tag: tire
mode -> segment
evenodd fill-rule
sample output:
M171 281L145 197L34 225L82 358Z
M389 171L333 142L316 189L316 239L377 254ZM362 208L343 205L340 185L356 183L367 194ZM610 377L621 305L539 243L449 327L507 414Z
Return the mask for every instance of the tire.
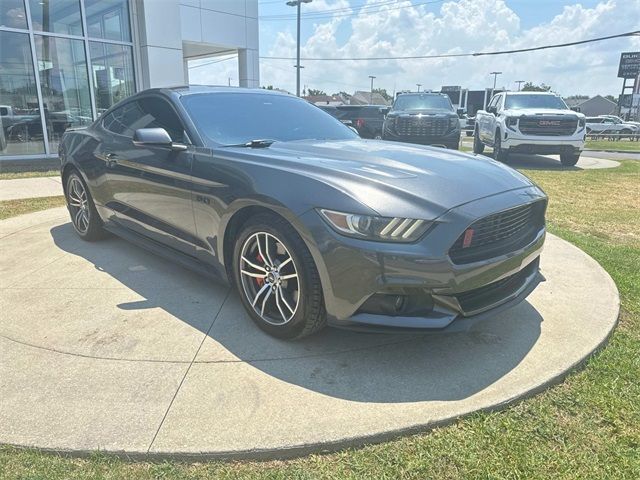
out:
M453 143L455 144L451 144L447 145L447 148L453 150L459 150L459 143Z
M105 237L106 233L103 227L103 223L96 209L90 193L84 181L77 171L72 171L68 176L66 180L65 196L68 210L70 214L72 224L74 229L80 238L86 241L96 241Z
M242 228L235 244L233 256L233 278L243 305L255 323L265 332L275 337L283 339L293 339L305 337L321 330L326 324L326 314L322 289L318 272L312 257L304 242L292 226L281 217L270 214L259 214L249 219Z
M494 159L500 162L504 163L508 162L509 155L507 151L501 148L501 134L499 130L497 130L495 135L494 146Z
M580 154L562 154L560 155L561 163L562 165L568 167L572 167L576 165L579 160L580 156Z
M477 125L476 124L476 128L474 130L473 153L479 154L483 154L485 146L482 142L479 137Z

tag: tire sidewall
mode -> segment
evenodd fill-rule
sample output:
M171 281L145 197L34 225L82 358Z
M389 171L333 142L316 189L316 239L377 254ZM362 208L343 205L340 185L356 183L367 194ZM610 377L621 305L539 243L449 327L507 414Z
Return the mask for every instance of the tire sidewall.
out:
M67 177L65 185L65 197L67 204L67 209L70 215L73 228L77 235L84 240L91 241L97 240L103 237L105 233L102 228L102 221L97 211L88 187L86 183L78 171L74 169ZM82 184L86 194L88 205L89 225L85 233L78 230L73 219L73 213L69 204L69 199L70 185L73 178L77 178Z
M244 307L254 321L262 330L271 335L280 338L294 338L300 335L305 327L305 321L310 312L310 304L308 293L312 291L310 283L312 276L309 271L309 267L304 261L295 245L299 239L291 238L295 232L291 232L273 226L261 219L256 219L248 222L242 229L234 246L232 267L233 271L233 281ZM299 304L293 318L284 325L273 325L262 319L254 310L244 291L240 271L240 254L245 243L250 236L258 232L264 232L272 234L283 244L293 259L299 279L300 294Z

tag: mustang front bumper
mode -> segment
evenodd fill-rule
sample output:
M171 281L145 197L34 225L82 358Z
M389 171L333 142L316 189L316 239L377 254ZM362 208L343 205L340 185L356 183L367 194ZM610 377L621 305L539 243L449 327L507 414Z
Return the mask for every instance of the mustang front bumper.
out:
M437 219L436 225L418 242L411 244L399 244L358 240L337 234L322 220L316 211L308 211L300 217L312 237L305 239L318 268L325 298L325 304L329 322L333 325L351 328L362 328L385 331L391 329L412 330L416 329L443 330L464 330L474 323L522 301L539 283L538 265L545 238L545 230L542 226L532 240L525 245L489 259L463 264L455 264L447 254L455 241L474 221L497 212L546 198L538 188L530 187L488 197L450 210ZM393 312L393 302L402 307Z

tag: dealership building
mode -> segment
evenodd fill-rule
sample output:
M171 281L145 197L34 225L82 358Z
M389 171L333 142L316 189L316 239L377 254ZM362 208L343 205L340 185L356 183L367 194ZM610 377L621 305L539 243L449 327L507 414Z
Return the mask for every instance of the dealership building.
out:
M141 89L189 84L188 61L231 54L237 55L239 85L245 87L259 87L258 24L258 0L0 0L0 161L55 157L61 136L67 128L87 125L113 104Z

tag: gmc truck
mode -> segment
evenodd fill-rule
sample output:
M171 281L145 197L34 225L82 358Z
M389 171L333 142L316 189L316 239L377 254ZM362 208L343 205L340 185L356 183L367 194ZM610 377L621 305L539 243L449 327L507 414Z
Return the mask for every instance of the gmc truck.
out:
M407 93L399 94L390 109L381 109L386 115L382 129L382 139L401 142L443 146L450 149L459 149L460 133L459 114L461 110L457 113L454 109L449 98L446 94L421 92L423 93Z
M570 110L562 99L556 94L545 92L502 92L494 96L486 109L477 112L475 125L473 151L479 154L484 151L485 145L493 148L495 160L506 162L511 153L545 154L559 154L563 166L574 166L578 161L584 146L586 131L585 126L586 120L583 114Z

